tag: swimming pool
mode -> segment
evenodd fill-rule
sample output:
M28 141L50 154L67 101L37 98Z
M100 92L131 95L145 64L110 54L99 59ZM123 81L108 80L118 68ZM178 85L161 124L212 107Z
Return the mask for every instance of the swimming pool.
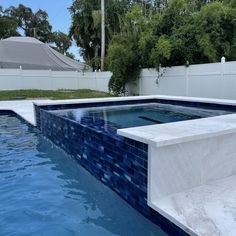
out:
M85 169L80 166L76 160L71 158L42 136L39 131L23 122L11 114L0 115L0 184L1 188L0 201L0 235L94 235L98 236L125 235L158 235L162 236L167 235L155 225L141 215L111 190L88 173Z

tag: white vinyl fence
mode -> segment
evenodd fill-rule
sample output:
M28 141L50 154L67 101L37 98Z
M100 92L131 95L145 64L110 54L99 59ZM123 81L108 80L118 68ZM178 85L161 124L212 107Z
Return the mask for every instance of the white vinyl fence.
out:
M232 62L192 65L188 67L182 66L178 66L166 68L162 68L159 73L154 69L143 69L140 76L139 80L133 83L128 84L127 88L129 95L149 95L153 94L164 95L199 97L214 98L236 99L236 61Z
M233 62L219 63L192 65L188 67L182 66L178 66L165 68L161 68L159 73L154 69L143 69L138 80L127 85L128 95L148 95L155 94L162 95L185 96L196 97L217 98L236 99L236 61ZM107 92L108 90L108 84L112 74L111 72L82 72L38 70L4 69L0 69L0 90L38 89L47 90L70 89L89 89Z
M0 90L9 90L32 89L50 90L67 89L90 89L99 91L108 92L108 84L111 76L111 72L88 72L64 71L37 70L32 70L10 69L0 69Z

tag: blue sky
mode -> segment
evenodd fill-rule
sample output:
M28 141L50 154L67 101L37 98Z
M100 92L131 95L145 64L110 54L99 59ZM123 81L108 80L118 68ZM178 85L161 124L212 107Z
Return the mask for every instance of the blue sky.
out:
M53 28L52 30L54 31L58 31L59 30L63 32L68 33L71 22L70 14L68 10L68 7L70 7L72 3L72 0L1 0L0 5L6 8L10 6L17 6L20 4L22 4L31 8L34 12L36 11L40 8L48 13L49 17L49 21ZM73 42L73 46L72 46L69 51L73 53L76 57L76 58L81 59L79 55L79 50Z

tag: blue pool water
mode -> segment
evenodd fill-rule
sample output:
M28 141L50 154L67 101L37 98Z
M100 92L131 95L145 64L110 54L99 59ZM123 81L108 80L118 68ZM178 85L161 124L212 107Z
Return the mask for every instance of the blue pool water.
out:
M167 235L155 225L149 221L132 208L116 194L93 177L73 160L40 135L37 130L30 127L13 116L7 115L0 115L0 235L37 235L50 236L54 235L58 236L62 235L109 236L117 235L154 236L163 236Z
M157 124L173 122L186 120L195 119L227 114L232 113L227 111L221 110L201 108L189 107L184 106L167 104L155 103L137 105L139 104L132 105L112 106L105 107L87 108L79 108L77 109L53 111L55 114L80 122L85 118L88 117L98 120L102 120L110 124L110 123L114 124L118 128L125 128Z

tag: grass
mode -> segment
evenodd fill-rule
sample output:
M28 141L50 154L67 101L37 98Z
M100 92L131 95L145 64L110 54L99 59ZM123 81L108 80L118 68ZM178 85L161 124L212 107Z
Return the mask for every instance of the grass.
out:
M71 99L92 98L112 97L113 96L108 93L102 92L86 89L81 89L79 90L59 90L55 91L49 90L18 90L4 91L0 91L0 100L11 100L30 99L50 99L54 100L67 99Z

